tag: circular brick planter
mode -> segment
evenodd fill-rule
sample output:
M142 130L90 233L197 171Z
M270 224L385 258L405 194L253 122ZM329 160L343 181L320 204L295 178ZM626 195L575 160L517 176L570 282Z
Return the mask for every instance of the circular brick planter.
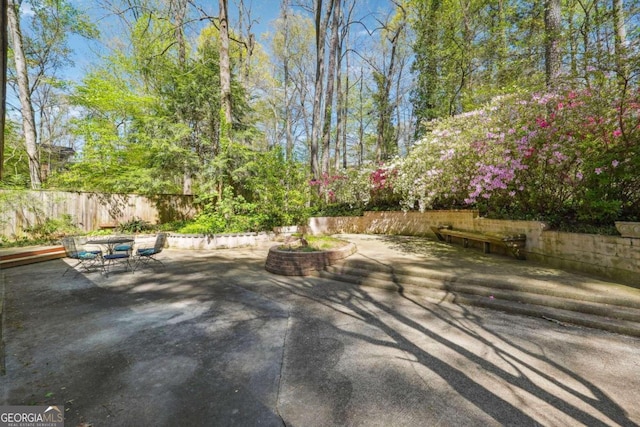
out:
M309 252L298 252L279 249L280 246L274 246L270 248L265 266L266 271L276 274L290 276L305 276L313 274L314 271L318 271L343 259L351 255L357 251L355 243L349 243L348 245L334 250Z

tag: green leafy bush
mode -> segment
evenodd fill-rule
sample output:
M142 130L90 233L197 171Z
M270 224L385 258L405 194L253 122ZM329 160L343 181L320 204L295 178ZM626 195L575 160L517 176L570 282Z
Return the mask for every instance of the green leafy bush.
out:
M234 195L231 187L226 187L223 191L223 197L213 203L209 203L206 209L191 222L180 228L177 232L188 234L205 234L228 233L255 231L262 231L273 227L273 218L266 213L260 210L257 204L247 202L243 196L239 195Z
M364 206L355 207L351 205L344 203L333 203L335 204L320 205L318 209L313 212L314 216L318 216L335 217L344 216L348 217L353 216L362 216L365 210Z
M275 226L297 225L306 223L310 213L309 200L310 191L306 178L306 170L302 164L284 160L282 153L279 149L264 151L255 150L245 145L226 140L221 142L223 148L205 173L205 184L201 187L198 201L203 211L194 219L177 230L182 233L223 233L270 230Z
M65 235L73 234L77 234L81 231L75 224L71 215L63 214L59 218L55 219L48 218L41 222L29 227L25 227L23 230L28 236L27 241L42 243L53 242Z
M140 233L152 231L156 228L152 224L147 221L137 218L118 224L117 228L119 232L124 233Z

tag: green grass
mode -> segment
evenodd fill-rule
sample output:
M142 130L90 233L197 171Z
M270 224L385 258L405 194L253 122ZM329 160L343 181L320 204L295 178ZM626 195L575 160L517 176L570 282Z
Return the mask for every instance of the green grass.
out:
M284 250L300 252L313 252L333 250L346 246L349 242L330 236L301 236L308 242L308 246L288 245L284 245L280 246L280 249Z
M322 251L323 250L327 250L336 249L347 245L348 242L334 237L328 236L305 236L305 240L309 243L309 247Z

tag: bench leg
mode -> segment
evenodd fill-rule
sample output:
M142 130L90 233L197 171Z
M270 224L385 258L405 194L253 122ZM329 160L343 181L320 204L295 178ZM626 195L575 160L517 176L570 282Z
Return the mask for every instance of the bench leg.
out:
M489 254L490 252L490 243L488 242L483 242L483 245L484 253Z
M450 235L446 235L446 241L447 243L451 243L451 237Z
M468 248L469 244L469 240L467 238L463 238L463 246L464 248Z
M511 247L508 248L512 251L511 252L517 259L522 260L526 260L526 257L522 251L523 250L519 247L515 246Z

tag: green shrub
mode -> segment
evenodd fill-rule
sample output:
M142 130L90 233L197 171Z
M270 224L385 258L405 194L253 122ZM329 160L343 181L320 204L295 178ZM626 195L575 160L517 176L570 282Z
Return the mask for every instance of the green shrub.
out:
M338 217L341 216L362 216L364 212L364 206L354 207L348 204L342 203L335 203L321 206L314 212L314 216Z
M156 228L152 224L147 221L137 218L118 224L117 228L119 232L124 233L132 234L133 233L140 233L152 231Z
M175 221L159 224L156 227L158 231L169 232L176 231L186 226L189 222L188 220L179 220Z
M67 214L63 214L59 218L55 219L48 218L41 222L32 226L23 228L23 231L29 235L28 239L37 242L52 242L65 235L79 233L80 229L76 226L71 215Z
M224 232L226 227L226 222L223 217L215 213L203 213L198 215L194 221L185 225L178 230L179 233L188 234L215 234Z
M254 231L259 231L262 227L266 219L266 215L256 212L256 205L246 201L243 196L234 196L231 187L226 187L223 193L223 198L212 203L208 204L204 212L197 216L194 221L185 225L178 230L180 233L193 234L211 234Z

